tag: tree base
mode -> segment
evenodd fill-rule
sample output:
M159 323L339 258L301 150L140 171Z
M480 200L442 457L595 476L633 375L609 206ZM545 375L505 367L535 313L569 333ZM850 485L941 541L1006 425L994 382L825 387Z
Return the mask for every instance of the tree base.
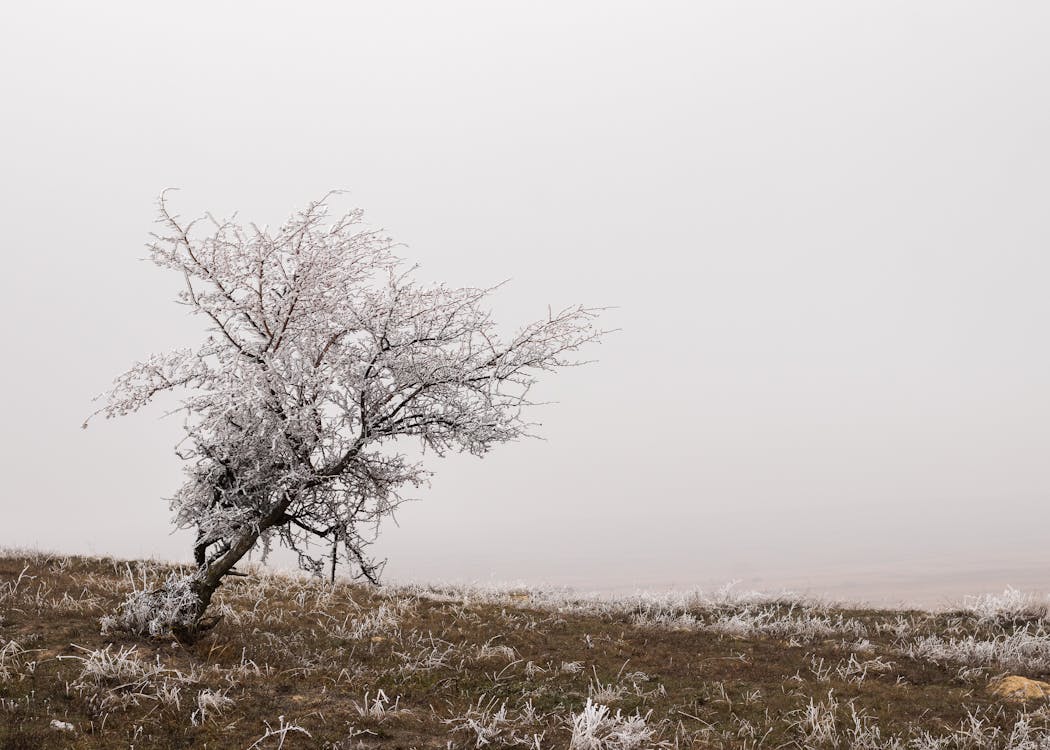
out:
M216 615L203 618L199 621L191 625L178 625L172 626L171 631L172 636L181 644L188 645L195 643L205 636L223 620L223 615Z

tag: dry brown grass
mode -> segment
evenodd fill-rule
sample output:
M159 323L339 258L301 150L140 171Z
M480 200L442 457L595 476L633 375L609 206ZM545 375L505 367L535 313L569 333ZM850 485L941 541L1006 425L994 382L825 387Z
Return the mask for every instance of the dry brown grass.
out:
M967 664L966 651L928 653L914 647L925 638L994 642L1020 630L1043 639L1042 616L1001 621L984 614L833 609L818 603L728 596L601 602L539 592L383 588L324 583L257 572L224 587L216 602L225 619L209 637L191 646L100 635L98 623L143 577L158 579L168 569L152 564L10 552L0 559L0 748L250 748L399 748L496 747L606 749L641 747L868 747L1049 748L1044 707L998 704L984 689L991 677L1004 671L987 649L979 663ZM585 735L583 712L589 698L620 713L622 733ZM1045 665L1021 673L1047 679ZM52 728L53 720L70 723L74 731Z

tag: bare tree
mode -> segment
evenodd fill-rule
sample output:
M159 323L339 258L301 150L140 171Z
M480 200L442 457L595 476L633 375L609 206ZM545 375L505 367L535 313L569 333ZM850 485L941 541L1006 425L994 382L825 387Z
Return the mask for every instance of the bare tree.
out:
M360 209L330 220L326 197L297 213L276 231L209 216L186 222L170 212L164 193L159 200L159 229L148 246L153 263L182 275L186 283L177 300L207 320L209 333L199 347L155 355L118 377L99 412L110 418L136 411L165 391L179 391L186 435L176 451L187 463L187 480L170 501L177 526L196 529L193 575L170 578L163 587L131 596L107 625L143 633L195 638L218 620L204 616L214 592L250 550L277 542L297 552L303 568L319 575L336 544L356 576L376 582L382 569L366 552L380 521L398 505L402 488L420 485L428 476L421 463L404 454L406 437L441 455L453 449L481 456L493 446L529 434L523 411L537 374L578 363L571 354L603 333L594 326L598 310L572 306L529 324L508 340L500 337L485 305L490 289L418 284L384 235L362 228Z

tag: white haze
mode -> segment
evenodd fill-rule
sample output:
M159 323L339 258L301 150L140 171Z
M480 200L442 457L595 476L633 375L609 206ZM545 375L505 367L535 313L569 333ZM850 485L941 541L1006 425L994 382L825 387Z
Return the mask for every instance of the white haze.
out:
M378 547L393 578L527 581L609 588L687 586L738 578L755 587L806 586L846 596L932 600L1009 583L1046 588L1050 479L1050 294L1050 97L1050 6L1035 2L871 2L148 4L23 3L0 23L0 180L6 265L0 296L4 360L0 545L187 560L190 538L171 534L164 500L179 483L179 422L153 412L79 430L96 394L137 357L196 340L201 328L170 300L179 281L140 261L160 189L178 185L174 203L187 216L206 210L276 224L293 209L335 187L401 242L427 278L477 286L512 279L498 296L498 313L509 327L562 304L614 305L607 325L623 329L593 351L598 363L545 380L539 396L557 402L536 412L545 439L504 446L483 460L457 456L435 463L435 482L387 528Z

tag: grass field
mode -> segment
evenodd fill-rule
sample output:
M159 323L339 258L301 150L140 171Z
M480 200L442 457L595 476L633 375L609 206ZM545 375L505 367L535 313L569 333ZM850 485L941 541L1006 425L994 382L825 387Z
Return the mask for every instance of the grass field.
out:
M1014 592L971 600L955 612L854 609L796 597L733 591L598 599L551 591L337 585L256 570L221 589L214 609L224 620L208 637L192 645L101 634L98 622L133 590L156 584L171 569L154 563L9 552L0 558L0 749L19 748L503 748L629 750L645 748L977 748L1050 749L1050 711L1044 699L1010 703L991 695L988 683L1005 674L1050 678L1050 614L1044 600Z

